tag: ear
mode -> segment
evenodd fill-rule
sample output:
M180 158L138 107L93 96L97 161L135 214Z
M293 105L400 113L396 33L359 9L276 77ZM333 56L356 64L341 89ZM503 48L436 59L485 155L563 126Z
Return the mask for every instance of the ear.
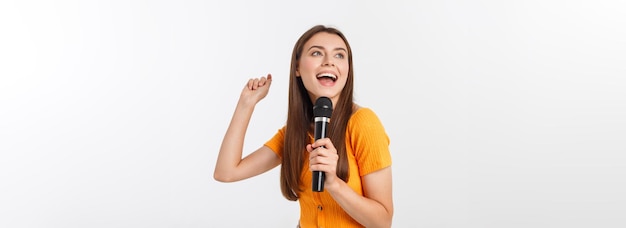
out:
M296 77L301 77L301 73L300 75L299 70L297 67L295 73Z

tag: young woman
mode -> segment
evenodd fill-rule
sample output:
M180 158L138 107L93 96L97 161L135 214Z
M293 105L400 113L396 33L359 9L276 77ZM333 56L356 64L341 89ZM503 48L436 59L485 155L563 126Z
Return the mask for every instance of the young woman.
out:
M219 153L213 177L220 182L232 182L241 180L263 173L281 164L281 173L280 182L283 195L289 200L300 202L300 227L391 227L393 212L391 158L389 150L389 139L379 119L371 109L357 106L353 101L353 78L352 51L344 35L336 29L319 25L310 29L301 36L293 49L289 79L289 95L287 123L266 143L258 149L242 159L243 140L255 106L262 99L266 96L272 81L272 76L250 79L242 91L232 119L224 137ZM328 129L328 137L314 141L313 103L322 95L331 99L333 110ZM325 171L324 192L312 192L312 171Z

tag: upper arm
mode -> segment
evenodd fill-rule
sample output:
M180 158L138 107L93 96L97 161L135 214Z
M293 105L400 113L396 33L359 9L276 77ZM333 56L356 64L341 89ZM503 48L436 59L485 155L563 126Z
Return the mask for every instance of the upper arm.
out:
M263 146L243 158L237 166L236 172L232 174L231 178L226 182L230 182L242 180L261 174L281 164L281 160L279 156L267 146Z
M375 171L366 175L362 177L363 188L363 192L365 197L376 201L382 205L390 216L394 215L393 214L393 208L392 185L392 177L391 166Z

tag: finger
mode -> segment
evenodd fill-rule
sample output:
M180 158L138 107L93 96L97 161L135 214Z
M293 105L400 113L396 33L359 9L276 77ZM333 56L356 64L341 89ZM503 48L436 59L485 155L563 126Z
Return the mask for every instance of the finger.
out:
M313 142L312 146L313 148L317 148L323 146L327 143L328 138L323 138L319 139L314 142Z
M249 80L246 86L248 89L252 90L253 88L254 79L249 79Z
M328 156L328 152L327 151L326 153L324 148L315 148L317 149L312 149L312 150L309 154L309 159L311 164L322 164Z
M265 85L267 80L265 77L261 77L259 81L259 87L260 87Z
M259 79L255 79L253 80L252 89L255 90L259 87L258 86Z
M334 168L332 167L336 167L336 163L331 159L329 158L317 157L315 158L310 160L309 165L310 166L312 170L329 171L334 171Z
M314 149L312 146L312 144L307 144L306 148L309 153L311 153Z
M265 77L261 77L260 87L261 86L265 86L265 85L269 86L271 84L272 78L271 74L269 74Z
M313 150L314 151L309 154L309 160L312 160L318 163L329 164L330 164L334 161L338 161L338 155L336 151L326 149L326 148L321 147Z
M269 74L267 76L267 82L268 86L271 85L272 80L272 76L273 75Z
M336 149L333 144L330 138L321 138L323 139L319 139L312 144L313 149L314 148L323 147L332 151L336 151Z
M318 157L323 156L320 153L319 148L313 148L310 144L308 145L307 146L307 151L309 151L309 160L312 160L317 158Z

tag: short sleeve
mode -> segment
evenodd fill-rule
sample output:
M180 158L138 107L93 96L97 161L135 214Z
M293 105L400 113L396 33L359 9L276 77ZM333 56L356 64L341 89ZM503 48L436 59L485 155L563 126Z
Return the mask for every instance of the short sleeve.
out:
M359 175L363 176L378 170L391 166L392 161L389 149L390 140L381 122L375 113L370 108L361 108L355 112L348 123L348 134L350 138L350 143L356 160L358 164Z
M268 147L275 153L280 157L282 157L284 144L285 133L286 127L281 127L278 131L271 139L267 141L264 145Z

